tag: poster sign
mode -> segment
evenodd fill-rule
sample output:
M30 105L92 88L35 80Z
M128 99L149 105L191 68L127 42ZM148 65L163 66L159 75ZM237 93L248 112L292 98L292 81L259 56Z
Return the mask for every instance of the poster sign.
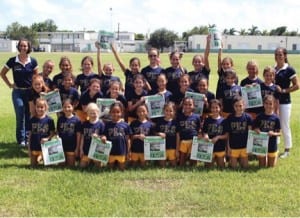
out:
M266 155L268 151L268 147L269 137L268 133L264 132L260 132L260 134L258 134L254 131L253 130L249 130L248 133L247 148L247 152L256 155L266 156Z
M260 85L252 85L254 86L249 86L241 87L241 89L242 97L246 105L246 108L254 108L263 106L263 102L261 93L261 89Z
M193 138L191 154L191 158L192 160L196 160L204 162L212 162L214 144L210 142L203 139L201 139L196 136L193 137Z
M92 137L92 138L88 155L89 158L94 160L99 161L105 164L108 162L112 144L110 141L106 141L106 143L103 143L102 140L97 137Z
M42 151L44 163L44 165L50 165L54 164L61 163L65 162L65 157L61 139L60 138L56 138L54 139L53 139L44 143L45 144L41 144Z
M165 139L161 137L157 136L146 136L144 140L144 154L145 160L165 160L166 158L166 150Z

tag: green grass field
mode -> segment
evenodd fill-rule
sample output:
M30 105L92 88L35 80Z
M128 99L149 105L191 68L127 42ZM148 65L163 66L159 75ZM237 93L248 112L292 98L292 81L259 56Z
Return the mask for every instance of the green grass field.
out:
M258 169L256 161L251 161L249 170L230 170L204 169L203 165L191 168L160 169L152 166L145 169L129 169L124 172L90 168L85 170L54 167L39 167L35 169L30 168L27 151L20 150L15 142L15 120L10 91L1 79L0 84L0 200L0 216L215 216L300 216L300 191L299 187L300 171L299 125L300 105L300 92L293 93L292 98L293 103L291 125L294 145L289 158L278 161L278 165L274 168ZM258 61L261 73L265 66L274 65L274 55L256 54L230 54L234 61L235 68L240 78L244 78L246 74L245 66L248 60L254 59ZM81 59L86 55L92 55L95 59L97 54L67 53L33 53L32 56L36 57L41 67L43 62L47 59L52 59L57 64L53 73L59 73L58 63L61 56L66 55L70 57L75 73L79 72ZM217 56L213 52L210 56L211 71L210 90L215 91L217 76L216 72ZM120 54L126 64L132 56L139 56L143 67L148 63L146 54ZM115 74L123 78L119 67L111 54L103 54L103 62L114 62L116 69ZM299 55L289 55L289 61L296 70L300 70ZM185 54L181 64L188 69L192 70L191 62L193 54ZM1 53L0 65L3 66L7 59L16 54L8 53ZM170 65L166 54L161 54L162 64L165 68ZM10 71L7 75L12 79ZM279 150L283 150L282 143Z

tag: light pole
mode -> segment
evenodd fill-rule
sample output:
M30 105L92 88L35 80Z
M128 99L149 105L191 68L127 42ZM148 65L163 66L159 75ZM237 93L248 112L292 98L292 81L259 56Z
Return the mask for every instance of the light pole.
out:
M110 11L111 23L111 32L113 32L113 14L112 7L110 7Z

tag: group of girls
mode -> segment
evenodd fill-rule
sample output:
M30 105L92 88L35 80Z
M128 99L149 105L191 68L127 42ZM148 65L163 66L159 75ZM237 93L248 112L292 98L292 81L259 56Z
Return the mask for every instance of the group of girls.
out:
M246 149L248 130L252 129L257 132L267 132L270 137L267 156L258 156L259 166L275 166L277 158L277 138L280 134L280 122L277 115L278 107L278 100L283 88L274 84L275 74L275 69L271 67L266 67L263 72L264 82L258 78L258 64L254 61L248 61L246 68L249 76L241 81L241 86L261 85L263 106L252 111L246 111L236 73L233 69L233 60L228 57L221 59L221 48L219 52L219 78L216 96L208 90L210 69L208 60L210 43L210 39L208 35L205 55L195 55L192 62L195 70L189 73L180 63L183 54L174 51L170 55L171 67L164 69L160 66L159 51L153 48L148 51L150 65L140 70L140 60L135 57L130 60L128 69L112 44L112 51L125 76L125 84L124 88L118 77L112 75L114 70L113 63L101 64L100 45L96 43L97 48L98 74L92 72L93 62L92 58L86 57L81 61L83 72L74 79L71 62L66 56L62 58L59 65L62 72L53 78L51 89L59 89L63 103L63 113L58 114L57 126L55 131L53 120L47 114L47 102L38 96L47 91L44 74L39 75L41 85L34 85L37 79L33 78L32 93L32 114L29 147L32 165L36 165L40 159L40 146L36 146L57 134L62 138L66 156L66 165L75 166L76 158L80 158L79 167L86 167L92 162L97 166L101 166L100 162L93 161L87 157L92 137L98 137L105 143L107 139L113 143L108 163L111 168L115 166L123 170L128 162L133 166L144 166L147 162L144 157L144 149L143 142L146 136L158 135L166 139L166 161L158 161L160 166L165 166L167 162L170 166L196 165L196 161L190 160L192 141L194 135L214 143L213 162L204 164L209 168L216 163L218 167L224 168L227 155L229 159L229 166L236 168L239 162L241 167L248 167L248 155ZM149 112L145 102L145 96L159 94L164 96L165 104L163 109L164 117L149 120ZM110 106L109 119L99 119L100 112L96 102L96 98L113 98L118 101ZM184 97L187 91L200 93L206 96L204 110L201 116L195 113L195 103L192 97ZM80 87L80 95L76 88Z

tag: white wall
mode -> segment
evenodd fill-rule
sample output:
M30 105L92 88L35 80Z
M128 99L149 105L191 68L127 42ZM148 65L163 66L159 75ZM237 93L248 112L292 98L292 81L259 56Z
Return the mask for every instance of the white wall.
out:
M296 37L290 36L242 36L222 35L223 47L224 49L235 50L235 49L240 50L273 50L278 47L286 47L290 51L294 50L295 51L300 51L300 36L294 36ZM206 35L194 35L189 37L188 42L188 50L197 50L201 49L201 50L205 49L206 43Z
M17 48L16 48L18 41L16 40L12 40L0 39L0 52L17 52Z

